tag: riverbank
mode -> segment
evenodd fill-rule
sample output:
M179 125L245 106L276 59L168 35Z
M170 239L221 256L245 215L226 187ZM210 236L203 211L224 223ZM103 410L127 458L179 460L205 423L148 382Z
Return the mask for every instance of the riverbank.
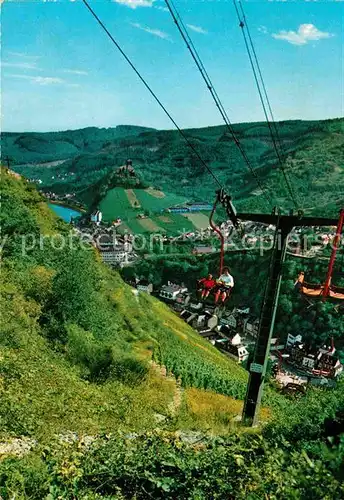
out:
M76 204L72 202L59 200L53 200L46 198L45 198L47 203L52 205L56 205L71 209L77 211L81 213L87 213L87 209Z
M61 204L51 203L49 201L48 205L58 216L62 218L65 222L70 223L72 219L79 218L82 214L81 210L76 210L68 207Z

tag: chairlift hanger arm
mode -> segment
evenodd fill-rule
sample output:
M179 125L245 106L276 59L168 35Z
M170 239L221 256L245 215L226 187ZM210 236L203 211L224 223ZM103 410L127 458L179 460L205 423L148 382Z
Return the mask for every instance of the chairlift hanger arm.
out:
M220 241L220 258L219 271L219 275L222 275L223 266L224 258L224 244L225 242L223 233L221 231L216 225L213 220L217 205L219 202L219 197L217 194L209 220L210 227L218 234Z
M237 216L237 212L232 202L232 200L231 196L226 193L223 188L217 191L217 202L221 204L225 209L229 218L233 224L234 228L239 228L239 221Z
M290 225L291 227L304 226L308 227L317 226L337 226L338 219L327 218L317 217L304 217L301 215L280 215L280 225ZM278 214L268 214L246 213L238 213L237 216L238 219L247 221L258 222L268 224L276 225L278 218Z

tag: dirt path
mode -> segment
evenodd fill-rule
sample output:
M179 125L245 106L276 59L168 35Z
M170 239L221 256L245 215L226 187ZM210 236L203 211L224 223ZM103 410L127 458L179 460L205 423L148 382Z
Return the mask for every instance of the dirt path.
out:
M156 198L160 198L161 199L165 197L165 195L162 191L158 190L153 189L155 188L150 187L144 190L152 196Z
M168 404L168 411L172 416L176 416L178 414L183 398L183 394L184 390L181 386L180 381L175 379L175 377L167 374L165 365L164 367L154 362L151 362L153 368L159 375L175 382L175 389L172 401Z
M127 196L129 202L133 208L141 208L141 206L137 197L136 196L136 195L132 189L126 189L125 192Z
M174 417L178 414L183 398L183 394L184 390L181 386L180 382L176 380L176 386L174 395L173 400L170 404L169 406L169 410Z

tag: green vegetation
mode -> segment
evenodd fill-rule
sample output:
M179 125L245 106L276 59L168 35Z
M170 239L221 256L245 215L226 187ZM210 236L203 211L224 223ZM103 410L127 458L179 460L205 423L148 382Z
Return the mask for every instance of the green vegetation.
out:
M136 171L147 186L151 185L168 192L190 199L211 201L214 197L215 186L209 175L180 137L176 131L160 131L143 129L139 127L121 126L114 129L98 129L94 128L51 134L2 134L2 151L13 159L17 171L31 178L42 178L45 189L52 189L56 192L78 192L82 201L91 202L84 197L85 190L93 193L91 200L97 191L97 182L124 162L127 157L131 158ZM285 121L278 124L279 134L287 156L286 167L301 205L307 212L331 215L337 214L342 199L344 154L344 119L321 121ZM234 198L239 208L246 211L268 210L254 179L245 165L239 152L224 126L189 129L185 132L199 152ZM268 128L265 123L242 123L234 126L237 135L264 185L272 189L274 193L274 203L286 209L292 208L277 163ZM41 163L48 160L60 160L68 158L66 162L54 167L32 166L27 163Z
M344 362L344 333L343 310L339 308L339 304L334 301L316 301L310 302L301 296L294 289L295 279L301 270L305 272L308 280L313 283L323 283L325 279L327 271L328 261L324 260L312 259L299 261L291 258L288 258L284 268L284 277L282 285L282 293L279 305L277 320L276 332L281 338L285 338L286 334L296 332L302 335L305 340L319 347L325 345L329 345L332 336L336 347L341 353L342 359ZM333 282L340 286L344 286L344 262L339 253L335 269L333 275Z
M143 132L153 130L148 128L128 125L121 125L114 128L102 128L90 127L78 130L70 130L62 132L34 133L2 133L2 145L4 154L12 157L16 164L53 162L57 160L61 160L74 157L82 154L96 152L103 148L109 147L112 141L119 140L141 134ZM126 157L121 160L125 161Z
M344 393L342 383L334 391L310 390L303 399L287 399L276 392L272 384L268 384L261 418L265 425L255 431L236 425L233 419L241 412L246 371L215 349L162 304L147 295L135 296L118 275L101 264L93 249L81 247L75 237L73 247L61 248L61 237L70 238L69 228L52 213L32 185L3 172L1 221L3 232L0 351L0 496L5 499L116 499L175 498L302 499L309 498L334 500L343 496L343 442L339 434L343 431ZM14 437L22 444L31 438L33 448L19 456ZM167 371L178 377L167 376L157 362L166 364Z
M297 259L288 257L284 267L284 274L278 311L275 334L283 342L286 338L288 333L295 334L301 334L306 341L318 347L330 343L330 338L334 338L336 348L340 351L344 361L344 334L343 311L334 302L328 301L324 303L316 300L312 305L295 290L294 285L300 271L305 271L308 280L315 283L322 283L326 276L328 261L313 259ZM218 254L205 256L197 256L165 253L139 262L136 266L121 270L123 277L130 279L135 276L150 280L156 288L169 281L183 283L191 290L195 290L196 280L210 272L215 276L218 272ZM262 293L267 275L267 268L271 252L267 252L262 256L256 251L244 253L233 253L227 252L225 256L225 264L229 266L236 282L231 299L232 307L250 307L252 313L259 317L263 294ZM339 253L332 281L339 286L344 286L344 261ZM186 246L186 252L190 252L190 248Z
M200 338L198 334L193 332L188 335L179 327L176 320L173 324L170 319L167 324L175 327L171 331L165 330L159 334L159 346L154 352L154 359L160 364L165 366L168 373L173 374L176 378L180 380L183 387L194 387L198 388L209 389L221 394L229 395L238 399L243 399L244 397L247 379L247 374L241 367L234 363L228 364L228 359L223 358L218 352L208 348L209 343L205 342L200 343ZM163 306L159 304L151 304L153 315L160 318L164 316L165 312ZM173 331L176 335L171 335Z
M68 370L68 392L62 398L80 400L79 392L89 394L90 400L106 398L110 390L114 393L108 408L111 413L117 394L124 391L123 383L135 392L143 391L149 371L149 362L153 352L165 352L168 337L170 354L179 350L181 334L186 351L193 354L193 367L203 367L205 355L221 366L232 367L233 378L245 379L245 371L222 355L208 343L197 335L163 305L146 296L135 297L122 280L99 262L91 248L82 249L74 238L75 248L54 249L55 241L64 237L69 242L68 227L52 214L35 189L27 183L3 173L3 202L2 219L4 231L3 270L3 307L4 313L1 345L5 347L4 356L0 361L6 389L0 411L4 431L30 435L42 432L53 413L60 426L70 426L70 411L77 411L73 403L67 413L63 407L57 408L54 397L48 405L49 392L65 378L64 371ZM109 413L93 402L87 412L95 415L90 420L90 429L106 429ZM29 416L24 412L37 378L44 383L40 388L45 397L34 398ZM53 374L44 372L50 363L58 374L51 390ZM40 246L39 234L50 235ZM229 383L227 374L222 370L223 384ZM22 377L26 370L33 373L23 382ZM143 400L140 396L135 404L137 411ZM129 411L127 417L132 419L136 411ZM179 360L186 376L184 360ZM129 396L125 406L133 404ZM154 407L148 412L153 419ZM20 422L29 418L30 424ZM33 237L37 238L33 249Z
M118 217L128 220L131 218L136 218L139 212L137 209L133 208L129 201L125 191L123 188L113 188L107 192L104 198L100 203L99 208L103 214L104 220L111 221Z
M131 232L140 234L147 232L168 232L171 234L181 232L186 228L193 230L194 226L181 215L175 214L171 214L171 222L167 222L160 218L163 214L170 219L170 214L164 214L160 213L166 208L186 201L184 198L168 193L164 193L164 198L157 198L143 189L132 189L133 194L137 201L132 203L130 194L128 194L128 190L122 187L116 187L108 190L98 206L103 214L103 221L110 222L118 218L122 219ZM138 219L139 214L145 215L149 219Z

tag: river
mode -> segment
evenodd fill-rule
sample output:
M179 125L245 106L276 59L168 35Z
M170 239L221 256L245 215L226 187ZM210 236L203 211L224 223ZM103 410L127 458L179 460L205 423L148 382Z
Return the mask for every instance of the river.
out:
M69 223L71 220L71 218L73 218L77 217L81 215L81 212L75 210L64 206L55 204L49 203L49 207L60 217L64 220L64 221Z

